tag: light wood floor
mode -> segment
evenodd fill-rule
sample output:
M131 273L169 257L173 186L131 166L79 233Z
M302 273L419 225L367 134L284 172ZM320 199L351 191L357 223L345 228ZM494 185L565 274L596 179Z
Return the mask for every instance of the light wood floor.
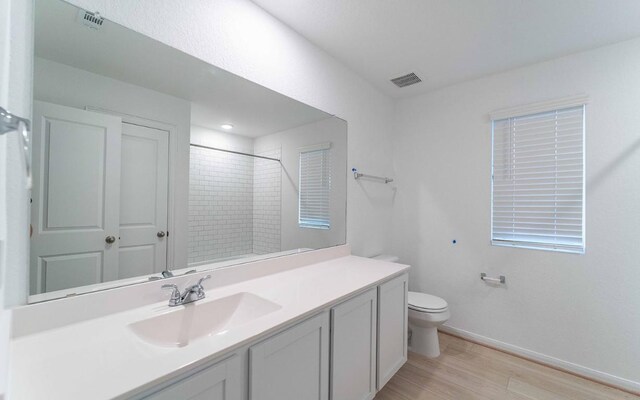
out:
M378 394L375 400L464 400L468 399L495 400L507 399L513 400L610 400L629 399L640 400L640 397L563 372L445 334L440 333L441 355L436 359L429 359L413 353L409 353L409 360Z

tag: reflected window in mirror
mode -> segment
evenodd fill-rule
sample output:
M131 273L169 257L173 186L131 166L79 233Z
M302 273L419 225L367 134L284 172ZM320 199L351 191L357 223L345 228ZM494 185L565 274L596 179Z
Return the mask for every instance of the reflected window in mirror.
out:
M330 210L331 182L331 152L330 143L310 147L300 151L299 162L299 223L300 228L330 229L331 225Z

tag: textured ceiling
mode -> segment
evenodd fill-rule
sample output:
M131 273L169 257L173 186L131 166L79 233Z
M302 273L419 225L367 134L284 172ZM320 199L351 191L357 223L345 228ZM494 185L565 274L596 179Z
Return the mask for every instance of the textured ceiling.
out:
M258 5L347 65L385 93L393 97L411 96L467 80L640 36L640 1L629 0L350 0L252 0ZM396 88L388 79L414 71L422 78L423 82L403 89Z

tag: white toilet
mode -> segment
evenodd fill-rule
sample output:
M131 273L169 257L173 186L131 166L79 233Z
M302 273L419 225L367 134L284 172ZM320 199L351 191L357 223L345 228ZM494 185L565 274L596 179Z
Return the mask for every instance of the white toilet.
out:
M450 312L446 301L436 296L418 292L408 292L408 313L409 327L411 332L410 347L411 351L418 353L430 358L434 358L440 355L439 341L437 331L437 327L441 325L450 318Z
M430 358L434 358L440 355L439 341L437 331L437 327L441 325L450 318L450 314L447 302L442 298L424 293L418 292L408 292L408 312L409 328L411 333L410 340L410 350ZM386 255L380 255L372 258L379 260L391 262L396 262L400 259L396 256Z

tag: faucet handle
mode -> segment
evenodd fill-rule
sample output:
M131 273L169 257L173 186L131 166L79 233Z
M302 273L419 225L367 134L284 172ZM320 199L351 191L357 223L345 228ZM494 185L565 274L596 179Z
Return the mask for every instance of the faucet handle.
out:
M203 281L204 281L211 278L211 275L207 275L203 277L198 281L198 282L193 288L197 294L198 299L201 299L205 298L205 293L204 288L202 285Z
M211 275L207 275L203 277L199 280L197 285L201 287L202 287L202 285L203 281L207 280L211 278Z
M174 276L174 274L168 269L167 269L163 271L162 270L161 274L163 278L169 278Z
M170 300L170 305L176 305L180 303L181 299L181 294L179 289L177 285L173 284L165 284L163 285L162 285L161 289L165 290L170 289L168 290L172 290L172 292Z

